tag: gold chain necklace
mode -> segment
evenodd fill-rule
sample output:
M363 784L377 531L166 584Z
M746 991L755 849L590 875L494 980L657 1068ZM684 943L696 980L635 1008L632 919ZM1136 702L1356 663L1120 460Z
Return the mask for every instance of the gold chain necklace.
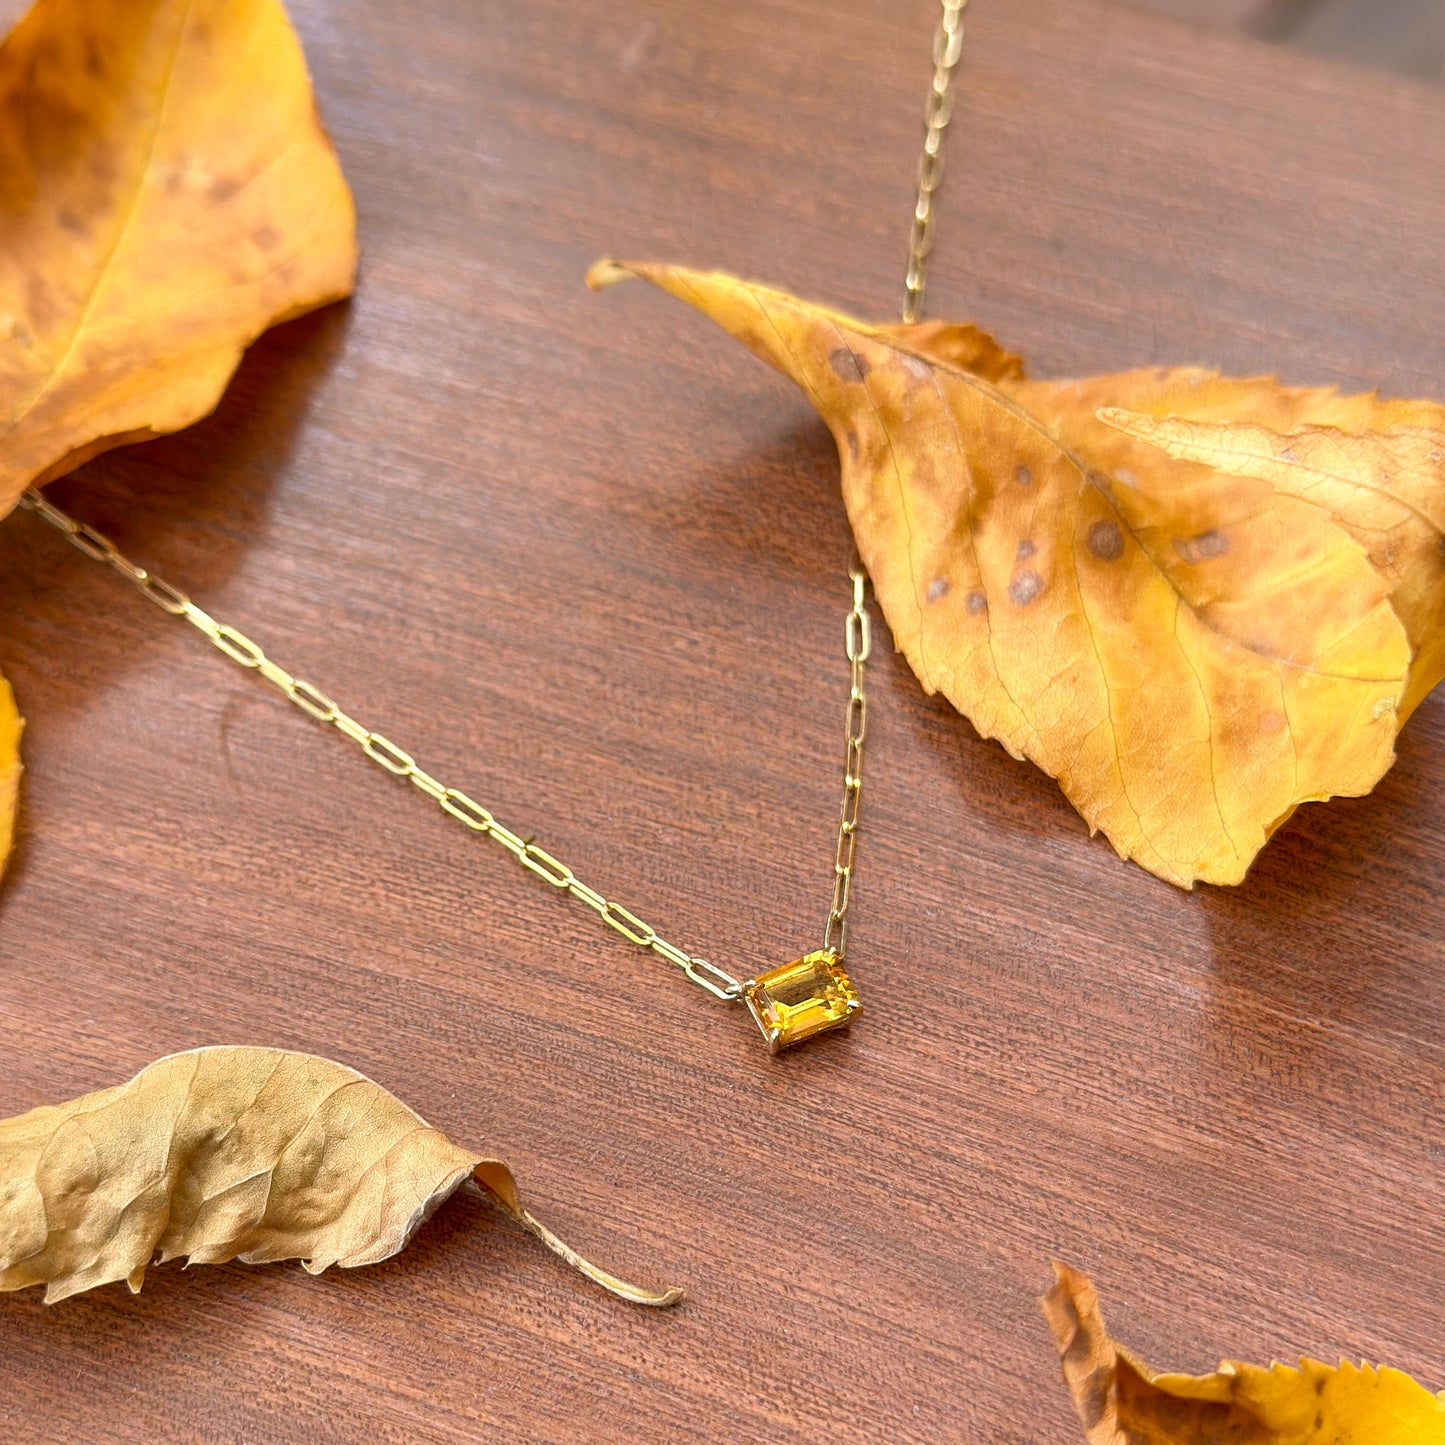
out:
M706 959L675 946L634 913L579 879L572 869L530 838L518 835L467 794L445 784L418 765L412 755L352 717L321 690L272 661L256 642L229 624L219 622L177 588L123 555L109 539L30 489L19 504L53 526L86 556L109 565L164 611L193 625L228 658L265 679L312 719L333 727L388 773L407 781L473 832L491 839L542 880L587 906L622 937L680 969L688 980L719 1000L745 1003L773 1052L850 1023L862 1007L858 993L844 968L857 838L867 720L865 668L871 649L870 619L866 609L866 576L856 556L851 564L852 604L845 621L845 652L851 671L846 715L844 783L834 860L834 884L821 947L787 964L742 980ZM962 14L969 0L945 0L933 45L934 70L926 110L926 134L918 169L902 315L909 325L919 320L934 226L933 199L942 179L942 139L951 115L950 86L963 41Z

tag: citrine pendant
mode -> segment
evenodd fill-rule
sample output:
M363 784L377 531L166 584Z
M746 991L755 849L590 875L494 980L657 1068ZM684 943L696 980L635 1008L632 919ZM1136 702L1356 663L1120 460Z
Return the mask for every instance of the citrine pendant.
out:
M836 953L826 949L809 953L790 963L757 976L744 984L742 996L773 1054L821 1033L846 1026L862 1007L859 996Z

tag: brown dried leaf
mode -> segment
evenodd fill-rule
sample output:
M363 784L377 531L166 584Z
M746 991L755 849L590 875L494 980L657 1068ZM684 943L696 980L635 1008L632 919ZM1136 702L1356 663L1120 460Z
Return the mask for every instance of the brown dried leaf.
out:
M1388 1367L1355 1366L1345 1362L1334 1368L1303 1358L1297 1369L1276 1363L1267 1369L1225 1360L1214 1374L1198 1377L1154 1371L1107 1335L1092 1283L1080 1272L1055 1264L1056 1281L1041 1303L1062 1362L1063 1374L1089 1445L1445 1445L1445 1394L1433 1395L1404 1373Z
M279 0L38 0L0 49L0 516L27 485L59 476L104 449L183 428L213 409L246 346L269 326L349 294L356 262L354 207L329 140L320 123L299 44Z
M0 1122L0 1292L44 1284L47 1303L120 1279L139 1292L148 1265L182 1256L193 1263L301 1261L309 1272L375 1263L398 1252L439 1205L470 1179L499 1207L581 1271L620 1297L655 1307L676 1303L682 1291L638 1289L594 1267L559 1242L521 1206L509 1166L458 1147L379 1085L343 1065L313 1056L265 1048L211 1047L163 1058L120 1086Z
M895 640L928 691L942 691L980 730L1053 775L1092 829L1103 830L1119 852L1173 883L1238 883L1271 833L1303 801L1368 792L1392 762L1400 717L1440 675L1442 648L1435 621L1445 600L1445 563L1422 524L1405 533L1400 517L1445 509L1445 477L1424 434L1445 411L1426 403L1386 403L1185 372L1130 373L1078 382L1031 382L1021 361L973 326L874 326L731 277L666 266L605 263L593 269L594 286L634 273L695 306L800 385L836 436L848 517ZM1124 412L1214 420L1231 411L1243 424L1351 427L1363 436L1358 471L1423 457L1422 467L1383 490L1353 482L1325 491L1316 468L1221 464L1198 435L1131 434Z

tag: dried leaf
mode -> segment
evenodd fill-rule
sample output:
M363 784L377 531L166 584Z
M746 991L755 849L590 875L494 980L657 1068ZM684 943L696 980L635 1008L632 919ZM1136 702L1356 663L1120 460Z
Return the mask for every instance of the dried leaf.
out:
M44 1284L47 1303L120 1279L139 1292L148 1264L184 1256L192 1263L302 1261L309 1272L375 1263L397 1253L441 1203L468 1181L576 1268L622 1298L657 1307L674 1304L682 1292L638 1289L612 1277L571 1252L523 1209L508 1165L460 1148L377 1084L349 1068L321 1058L266 1048L211 1047L162 1058L123 1085L0 1122L0 1292Z
M1089 1445L1445 1445L1445 1393L1434 1396L1400 1370L1342 1363L1334 1368L1304 1358L1297 1369L1276 1363L1266 1368L1225 1360L1214 1374L1200 1377L1154 1371L1108 1337L1092 1284L1083 1274L1056 1263L1056 1282L1041 1303L1062 1362L1064 1376Z
M316 111L302 52L279 0L38 0L0 49L0 516L27 485L59 476L104 449L183 428L213 409L246 346L268 326L349 294L356 262L354 205Z
M634 273L695 306L800 385L833 431L841 455L843 494L856 539L896 642L928 691L942 691L980 730L1053 775L1092 829L1102 829L1119 852L1173 883L1238 883L1270 834L1303 801L1368 792L1391 763L1401 715L1440 674L1438 612L1445 594L1445 558L1430 559L1426 517L1445 508L1445 486L1424 434L1442 410L1423 403L1390 404L1181 372L1130 373L1082 382L1031 382L1020 360L970 325L872 326L728 276L602 262L588 279L600 286ZM1262 465L1213 467L1198 437L1142 438L1122 414L1181 416L1184 396L1204 421L1234 410L1246 425L1326 425L1366 434L1357 468L1367 470L1375 441L1423 465L1389 482L1324 489L1315 472L1295 467L1287 484ZM1398 575L1378 571L1370 556L1390 527Z
M0 872L4 869L12 848L22 766L20 756L20 741L24 726L10 684L0 676Z

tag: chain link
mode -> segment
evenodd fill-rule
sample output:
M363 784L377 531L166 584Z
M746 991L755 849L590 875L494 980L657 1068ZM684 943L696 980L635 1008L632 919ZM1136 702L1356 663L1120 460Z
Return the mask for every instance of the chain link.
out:
M857 829L861 796L863 752L867 728L867 702L864 688L865 666L871 651L871 628L866 606L866 574L856 556L849 570L853 590L852 607L845 620L845 651L850 664L850 689L846 713L844 786L835 854L833 896L825 927L822 949L834 953L840 961L846 956L849 906L856 851Z
M518 835L496 819L490 810L425 772L406 751L346 714L330 697L269 659L259 645L231 625L219 622L193 603L186 594L126 558L107 538L31 490L23 495L19 504L43 518L89 558L106 563L165 611L190 623L228 658L265 679L312 719L331 726L359 747L366 756L391 775L405 779L471 831L491 839L542 880L592 909L606 924L634 944L652 952L676 967L693 983L719 999L730 1001L741 997L742 983L717 965L674 946L631 911L582 882L571 869L528 837Z
M942 15L934 38L932 55L934 68L925 113L926 133L917 171L917 192L911 227L902 318L907 325L918 322L926 283L926 263L933 244L935 196L943 180L943 137L952 115L951 82L962 51L964 35L963 14L969 0L942 0Z

